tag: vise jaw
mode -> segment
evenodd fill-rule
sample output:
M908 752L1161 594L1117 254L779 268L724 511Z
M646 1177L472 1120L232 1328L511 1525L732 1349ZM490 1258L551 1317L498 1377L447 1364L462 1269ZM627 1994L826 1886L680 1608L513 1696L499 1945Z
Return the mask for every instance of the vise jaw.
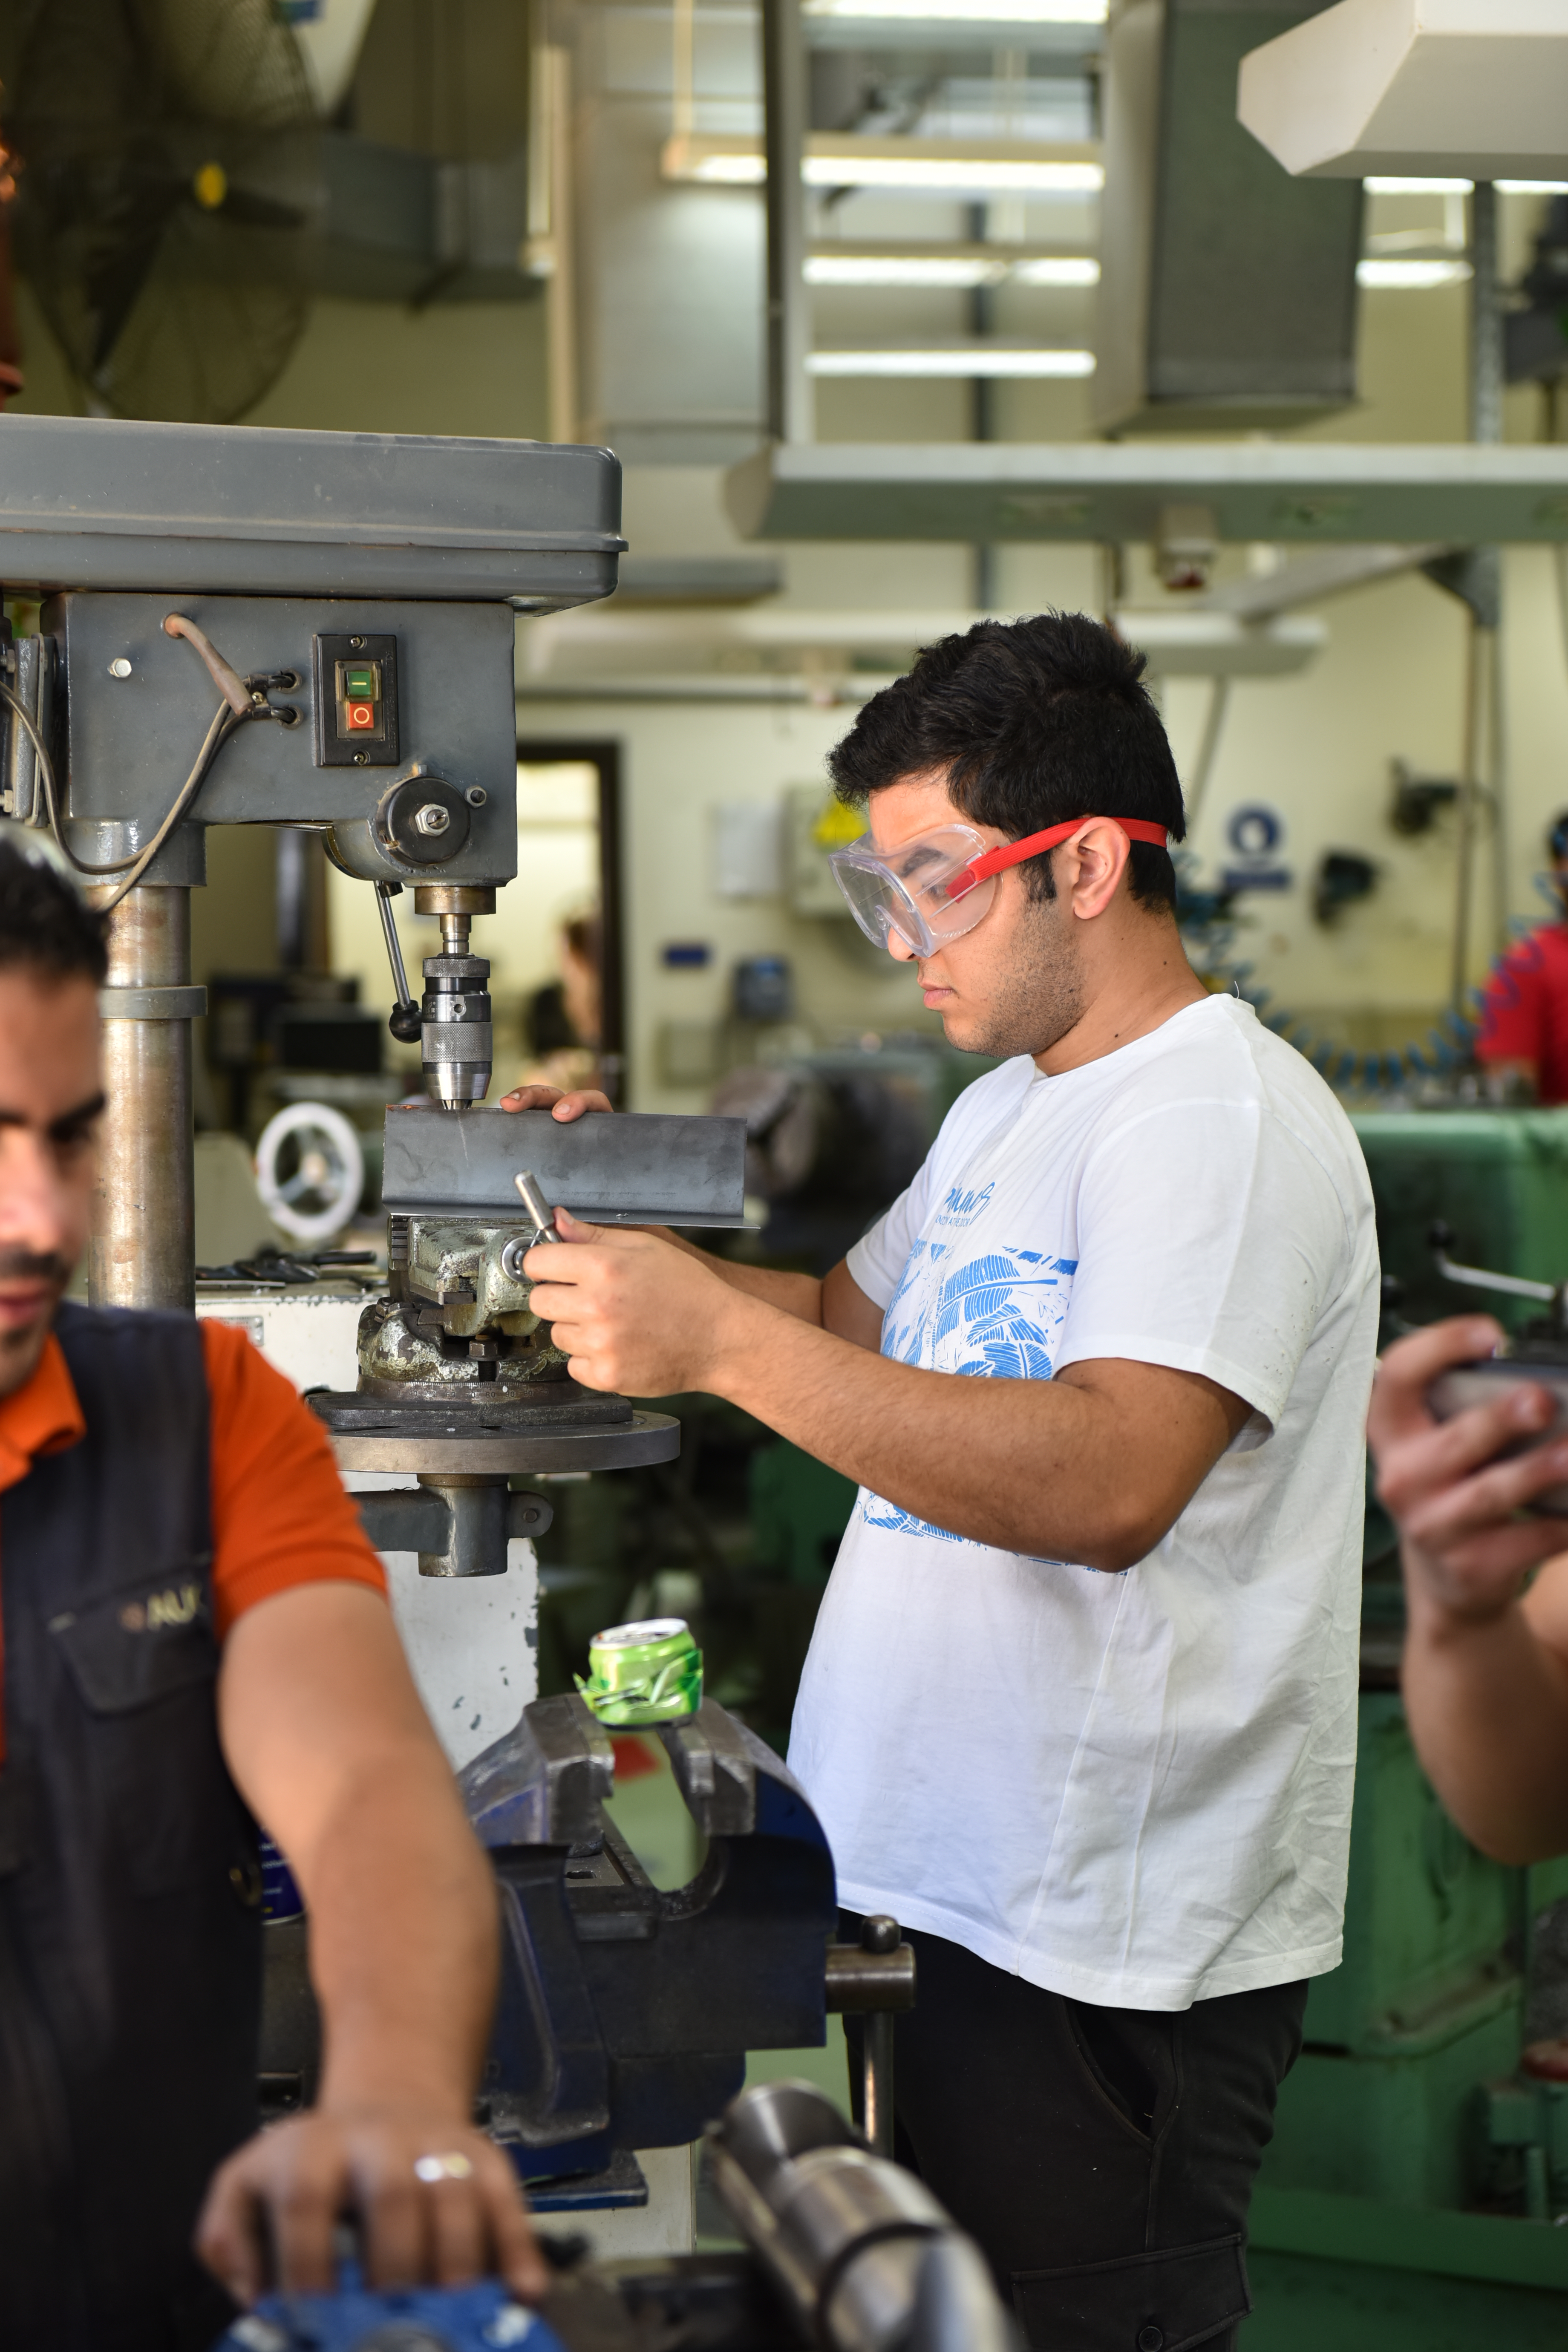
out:
M694 1880L673 1893L656 1888L602 1809L615 1779L612 1742L580 1698L552 1697L532 1703L515 1729L473 1760L459 1780L471 1821L495 1867L501 1905L503 1950L500 1994L481 2091L485 2125L528 2180L602 2170L618 2150L689 2143L741 2089L748 2049L822 2044L826 2031L826 1946L836 1921L835 1874L826 1838L802 1791L770 1748L711 1699L687 1721L658 1727L679 1790L708 1849Z

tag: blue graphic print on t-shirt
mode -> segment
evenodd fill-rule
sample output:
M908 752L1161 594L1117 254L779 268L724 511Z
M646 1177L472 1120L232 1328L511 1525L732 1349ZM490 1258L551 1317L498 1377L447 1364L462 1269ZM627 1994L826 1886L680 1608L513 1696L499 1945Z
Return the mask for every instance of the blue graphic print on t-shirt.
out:
M881 1352L893 1360L929 1369L977 1377L1049 1380L1079 1261L1000 1243L966 1255L961 1244L927 1237L916 1241L884 1318ZM952 1543L963 1540L868 1493L860 1507L867 1524ZM937 1225L968 1225L989 1201L991 1187L981 1193L949 1192L936 1219Z

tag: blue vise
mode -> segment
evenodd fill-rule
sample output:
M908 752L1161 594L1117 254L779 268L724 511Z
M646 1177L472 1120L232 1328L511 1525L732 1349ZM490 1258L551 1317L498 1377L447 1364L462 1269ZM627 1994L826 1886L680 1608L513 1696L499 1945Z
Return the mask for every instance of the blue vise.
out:
M615 1783L612 1741L579 1697L556 1696L530 1704L517 1727L470 1763L459 1780L469 1817L494 1865L501 1902L502 1966L496 2018L480 2090L479 2120L530 2181L611 2171L623 2150L691 2143L741 2090L748 2049L821 2045L826 2034L826 1946L836 1923L835 1870L823 1829L783 1763L750 1729L710 1699L687 1721L658 1727L682 1798L707 1846L692 1883L673 1892L656 1888L602 1808Z

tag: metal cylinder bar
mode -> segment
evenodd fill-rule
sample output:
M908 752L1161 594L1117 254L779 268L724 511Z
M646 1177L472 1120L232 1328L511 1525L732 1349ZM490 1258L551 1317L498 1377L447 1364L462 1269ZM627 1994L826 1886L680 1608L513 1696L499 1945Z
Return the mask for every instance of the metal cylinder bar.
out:
M1462 869L1457 886L1462 907L1456 927L1454 1003L1461 1011L1468 971L1471 877L1475 850L1475 805L1483 764L1490 799L1493 949L1500 953L1506 944L1510 893L1510 848L1501 699L1500 625L1500 550L1485 550L1494 570L1493 614L1489 627L1478 613L1471 630L1465 779L1460 814ZM1504 438L1505 357L1502 306L1500 298L1498 197L1492 182L1477 181L1470 200L1471 288L1469 414L1470 436L1478 444L1499 445Z
M861 1998L832 2002L836 1969L829 1962L829 2004L865 2011L862 2047L862 2128L874 2154L892 2158L895 2126L894 2069L894 2011L914 2006L914 1955L903 1941L899 1922L889 1915L873 1914L862 1918L858 1954ZM875 1972L878 1960L888 1972L881 2002L866 1997L872 1990L863 1979ZM840 1990L849 1994L852 1963L845 1969Z
M96 1306L194 1308L195 1261L192 1034L189 1017L110 1019L103 1026L106 1108L102 1123L89 1265L89 1297ZM190 983L190 892L186 887L140 884L107 917L108 987L142 990L185 989Z
M863 2125L866 2139L876 2155L891 2159L894 2152L894 2096L893 2083L894 2019L889 2012L868 2013L864 2025Z
M809 442L815 435L813 392L807 363L811 338L805 276L806 229L802 170L807 133L807 68L799 0L762 0L767 271L767 427L772 438L785 442Z
M1498 215L1496 189L1490 182L1477 182L1471 199L1470 247L1471 270L1470 437L1479 444L1499 444L1503 439L1503 397L1505 378L1502 313L1499 297Z

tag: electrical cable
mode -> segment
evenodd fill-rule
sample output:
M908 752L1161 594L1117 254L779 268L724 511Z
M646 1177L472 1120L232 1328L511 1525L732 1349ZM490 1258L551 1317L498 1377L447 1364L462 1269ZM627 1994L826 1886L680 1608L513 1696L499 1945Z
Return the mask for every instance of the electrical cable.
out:
M193 803L223 745L246 721L224 702L215 716L192 772L146 847L135 858L110 897L98 902L98 912L106 915L116 908L141 878ZM113 872L113 867L89 868L73 856L64 843L51 799L50 814L56 838L79 872Z
M247 719L271 719L291 724L297 714L289 709L275 708L265 699L264 688L293 676L289 672L241 679L198 626L182 614L170 614L163 625L165 635L188 640L223 692L224 698L216 712L193 768L148 845L129 856L95 864L79 859L65 837L58 813L58 786L50 754L34 719L13 690L0 679L0 700L13 711L30 740L38 767L49 831L59 852L78 875L93 885L111 877L123 877L110 897L98 904L100 914L111 911L141 878L190 807L223 746Z
M110 912L139 880L194 800L223 744L246 720L225 701L218 706L194 767L149 844L129 856L98 865L79 858L64 836L58 813L57 782L49 752L30 714L10 688L0 681L0 698L16 716L31 741L38 765L50 833L56 845L73 870L91 884L117 875L124 877L111 898L100 905L100 912ZM269 706L263 706L268 716L273 715Z

